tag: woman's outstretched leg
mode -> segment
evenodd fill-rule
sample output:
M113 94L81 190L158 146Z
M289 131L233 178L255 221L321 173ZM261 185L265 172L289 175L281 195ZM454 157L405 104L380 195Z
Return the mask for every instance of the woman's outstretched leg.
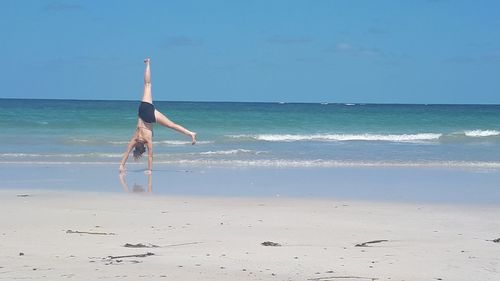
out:
M144 92L142 100L144 102L153 103L151 81L151 80L150 59L148 58L144 60L146 67L144 77Z
M157 123L161 124L161 125L175 130L186 135L191 137L192 139L192 144L196 144L196 133L188 130L182 126L177 124L173 122L169 119L163 114L157 110L155 110L155 115Z

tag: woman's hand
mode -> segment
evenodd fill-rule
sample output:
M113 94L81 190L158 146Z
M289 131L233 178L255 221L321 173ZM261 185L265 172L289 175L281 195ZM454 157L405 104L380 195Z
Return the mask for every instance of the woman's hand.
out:
M127 170L126 169L124 165L122 163L119 168L120 173L126 173Z

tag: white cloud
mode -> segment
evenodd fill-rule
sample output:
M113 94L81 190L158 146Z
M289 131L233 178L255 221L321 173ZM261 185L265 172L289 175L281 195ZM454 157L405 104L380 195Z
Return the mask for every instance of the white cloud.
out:
M360 46L357 46L347 42L340 42L331 47L325 49L326 52L330 52L339 53L345 54L353 56L372 57L380 57L384 56L384 52L377 48L368 48Z
M308 43L312 41L312 39L308 37L304 36L291 36L273 35L275 36L268 37L267 40L268 43L285 45L300 44Z
M341 52L352 51L353 49L352 45L348 43L344 42L339 42L341 43L337 43L335 47L335 50Z
M201 46L203 42L199 39L194 39L189 37L183 36L174 36L166 38L166 39L162 45L164 48L185 47L192 47Z

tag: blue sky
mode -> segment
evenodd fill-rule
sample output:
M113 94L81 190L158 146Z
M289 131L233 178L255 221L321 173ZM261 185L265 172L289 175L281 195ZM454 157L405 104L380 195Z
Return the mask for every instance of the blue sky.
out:
M500 103L500 1L423 0L419 1L339 1L332 0L286 1L277 0L141 1L108 0L104 1L0 1L0 56L3 66L0 71L1 98L18 98L114 99L135 100L142 96L143 57L152 57L154 99L177 101L261 101L375 103Z

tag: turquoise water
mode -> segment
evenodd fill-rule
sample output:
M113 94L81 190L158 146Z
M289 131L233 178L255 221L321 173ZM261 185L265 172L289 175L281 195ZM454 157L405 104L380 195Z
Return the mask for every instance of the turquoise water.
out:
M155 125L155 162L191 166L299 167L378 166L415 166L500 169L500 105L388 105L366 104L319 104L188 102L155 102L156 107L174 121L198 133L199 143L191 147L189 138L171 130ZM126 146L135 130L138 101L93 101L0 99L0 137L4 140L0 148L0 163L119 163Z

